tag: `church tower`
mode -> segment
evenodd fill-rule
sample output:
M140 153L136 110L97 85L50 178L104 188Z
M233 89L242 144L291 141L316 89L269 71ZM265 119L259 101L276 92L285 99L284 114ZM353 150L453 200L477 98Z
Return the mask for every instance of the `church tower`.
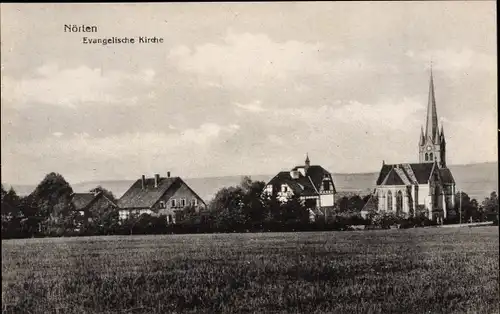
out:
M435 160L440 168L446 168L446 146L443 128L441 124L441 130L439 130L435 97L432 68L432 64L431 66L430 80L427 113L426 124L425 131L422 127L419 143L419 163L433 163Z

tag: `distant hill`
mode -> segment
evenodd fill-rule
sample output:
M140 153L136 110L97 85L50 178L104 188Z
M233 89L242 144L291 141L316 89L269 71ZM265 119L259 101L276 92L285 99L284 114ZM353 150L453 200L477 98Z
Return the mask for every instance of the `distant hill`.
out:
M480 202L493 191L498 191L498 162L488 162L482 163L463 165L451 165L449 166L454 176L458 189L462 190ZM347 195L354 193L364 195L370 193L373 189L379 172L371 172L373 173L333 174L334 181L337 191L342 192L341 195ZM244 175L239 176L208 177L204 178L184 178L187 184L208 202L214 196L217 191L223 187L234 186L239 184ZM124 194L135 180L115 180L111 181L95 181L71 184L75 192L85 192L99 185L113 192L118 197ZM21 185L12 185L19 195L26 195L32 192L35 186ZM252 180L268 182L274 175L259 175L251 176Z

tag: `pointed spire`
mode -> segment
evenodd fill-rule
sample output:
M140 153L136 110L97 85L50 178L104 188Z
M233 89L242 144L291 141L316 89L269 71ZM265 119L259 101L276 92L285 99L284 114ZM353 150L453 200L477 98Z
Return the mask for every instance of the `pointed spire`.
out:
M308 171L308 170L310 166L310 160L307 152L306 154L305 166L304 168L306 175Z
M445 143L445 137L444 133L443 124L441 124L440 139L441 142L444 143Z
M419 145L423 145L425 141L424 133L423 128L423 126L421 126L421 133L420 138Z
M433 82L432 61L431 64L430 76L429 91L428 102L427 115L425 135L426 138L430 138L431 140L435 140L438 132L438 125L437 112L435 98L434 86Z

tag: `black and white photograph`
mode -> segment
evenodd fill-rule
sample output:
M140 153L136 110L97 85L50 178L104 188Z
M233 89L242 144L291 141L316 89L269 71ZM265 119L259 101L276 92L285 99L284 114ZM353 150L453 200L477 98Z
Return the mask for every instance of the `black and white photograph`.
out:
M497 13L496 1L287 1L279 2L7 3L0 4L1 80L1 157L2 313L108 314L217 313L470 313L491 314L500 312L499 267Z

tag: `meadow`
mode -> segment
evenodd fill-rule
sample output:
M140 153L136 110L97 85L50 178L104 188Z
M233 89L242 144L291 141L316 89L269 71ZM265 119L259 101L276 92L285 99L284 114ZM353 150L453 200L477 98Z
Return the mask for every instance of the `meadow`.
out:
M499 313L499 227L479 227L474 228L437 228L335 232L235 234L136 236L123 236L2 240L2 313L394 313Z

